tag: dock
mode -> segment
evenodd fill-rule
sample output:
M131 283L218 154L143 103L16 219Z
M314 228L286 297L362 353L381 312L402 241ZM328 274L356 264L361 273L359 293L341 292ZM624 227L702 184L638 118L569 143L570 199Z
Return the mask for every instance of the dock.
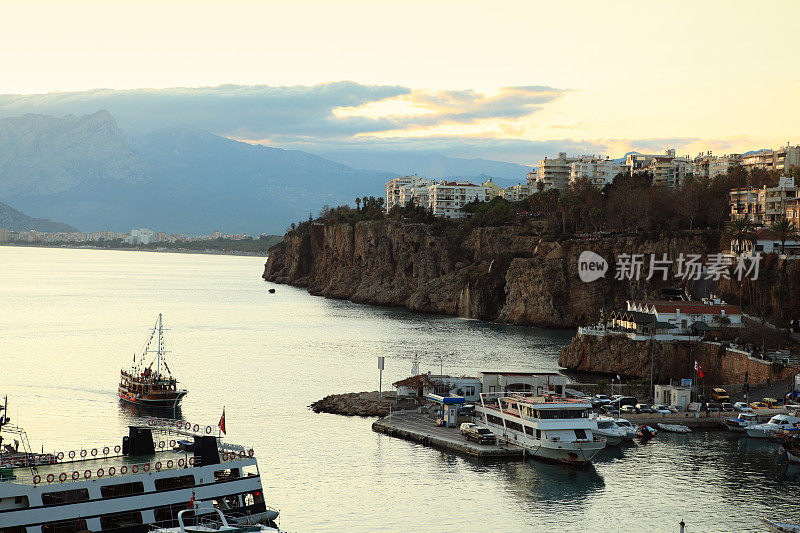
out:
M458 428L447 428L436 426L430 417L417 412L392 413L391 417L382 418L373 423L372 427L374 431L436 448L455 452L483 459L523 459L523 449L514 446L492 445L485 445L466 440L461 434Z

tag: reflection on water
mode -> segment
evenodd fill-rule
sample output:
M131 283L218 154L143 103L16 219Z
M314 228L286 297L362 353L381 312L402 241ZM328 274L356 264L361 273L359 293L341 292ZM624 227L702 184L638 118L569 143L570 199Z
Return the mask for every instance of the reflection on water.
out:
M401 309L372 307L312 297L303 290L261 282L262 258L0 247L0 355L0 393L9 393L10 416L24 426L35 448L66 449L119 443L131 421L148 413L118 401L116 391L121 365L126 364L159 311L169 323L170 367L189 392L178 415L186 420L215 426L225 406L229 440L255 448L269 505L282 509L281 525L289 531L513 531L675 531L683 518L689 531L758 531L760 517L797 518L800 469L785 464L777 445L718 432L698 432L687 435L660 434L648 444L611 447L598 454L593 468L577 469L534 461L483 463L372 432L371 420L312 413L306 406L331 393L378 389L376 356L386 356L383 387L408 375L415 352L421 354L421 371L439 372L439 355L443 355L444 372L461 375L490 369L555 370L558 352L573 333L490 324L451 317L411 314Z
M143 419L151 417L174 419L180 420L184 420L181 407L180 405L175 408L169 407L145 407L133 404L128 402L118 401L119 413L119 418L122 425L128 425L141 422Z

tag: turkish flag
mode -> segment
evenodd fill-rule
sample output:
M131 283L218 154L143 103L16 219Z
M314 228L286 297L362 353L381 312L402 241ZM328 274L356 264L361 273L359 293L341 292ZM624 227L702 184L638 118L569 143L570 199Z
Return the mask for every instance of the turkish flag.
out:
M704 375L697 361L695 361L695 369L700 379L704 378Z
M220 429L222 433L226 434L225 417L225 408L223 408L223 412L218 424L218 426Z

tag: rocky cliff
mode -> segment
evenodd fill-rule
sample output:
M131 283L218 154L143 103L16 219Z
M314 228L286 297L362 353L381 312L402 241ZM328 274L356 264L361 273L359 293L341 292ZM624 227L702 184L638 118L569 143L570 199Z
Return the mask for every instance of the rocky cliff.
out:
M557 242L513 226L475 228L470 232L443 230L434 225L382 220L359 222L355 224L315 224L304 234L287 234L283 245L270 251L263 276L266 280L305 287L313 294L365 303L406 307L415 311L438 313L516 324L549 327L570 327L595 322L604 306L607 310L621 307L626 299L652 295L664 283L643 281L633 282L615 280L613 258L625 253L666 254L673 258L682 253L717 251L719 235L709 232L650 240L631 237L614 237ZM609 271L603 279L587 284L578 278L578 258L583 250L590 250L609 260Z
M655 382L667 382L671 379L692 378L694 371L694 361L698 362L704 374L704 383L710 385L745 383L745 378L752 383L767 383L789 378L799 371L795 367L780 368L737 351L728 349L716 343L681 341L635 341L620 335L597 336L591 335L577 335L568 346L562 348L558 361L561 366L571 370L594 373L621 374L629 378L649 379L652 358Z

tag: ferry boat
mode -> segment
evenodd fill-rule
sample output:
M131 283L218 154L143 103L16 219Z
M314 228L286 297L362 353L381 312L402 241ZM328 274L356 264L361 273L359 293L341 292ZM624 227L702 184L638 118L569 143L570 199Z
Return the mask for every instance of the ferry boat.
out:
M730 418L725 420L724 423L729 430L736 432L746 432L747 428L758 424L758 414L746 412L740 412L736 418Z
M165 358L162 315L159 314L155 325L151 332L143 350L139 357L134 355L133 365L127 370L121 369L118 392L120 400L141 406L149 407L176 408L187 392L177 386L178 382L173 376ZM151 346L155 339L157 346L153 351ZM148 362L148 353L156 356Z
M51 453L56 460L54 464L37 463L24 467L13 467L0 470L0 527L4 532L45 533L68 533L82 531L147 532L155 523L162 527L179 527L178 514L194 504L209 506L219 510L228 522L238 525L260 523L274 528L279 511L266 507L256 457L252 448L223 442L214 432L214 428L179 420L151 418L142 423L130 426L128 435L118 445L88 446L75 450ZM191 446L177 446L180 439L191 441Z
M794 415L782 414L775 415L766 423L752 425L746 428L747 436L755 438L771 438L779 431L800 427L800 417L796 416L798 413Z
M528 393L509 393L480 393L481 404L475 408L476 417L505 443L518 446L528 451L532 456L540 459L570 464L581 465L589 464L594 455L606 446L606 439L597 434L597 421L589 418L590 402L570 399L552 395L538 396Z

